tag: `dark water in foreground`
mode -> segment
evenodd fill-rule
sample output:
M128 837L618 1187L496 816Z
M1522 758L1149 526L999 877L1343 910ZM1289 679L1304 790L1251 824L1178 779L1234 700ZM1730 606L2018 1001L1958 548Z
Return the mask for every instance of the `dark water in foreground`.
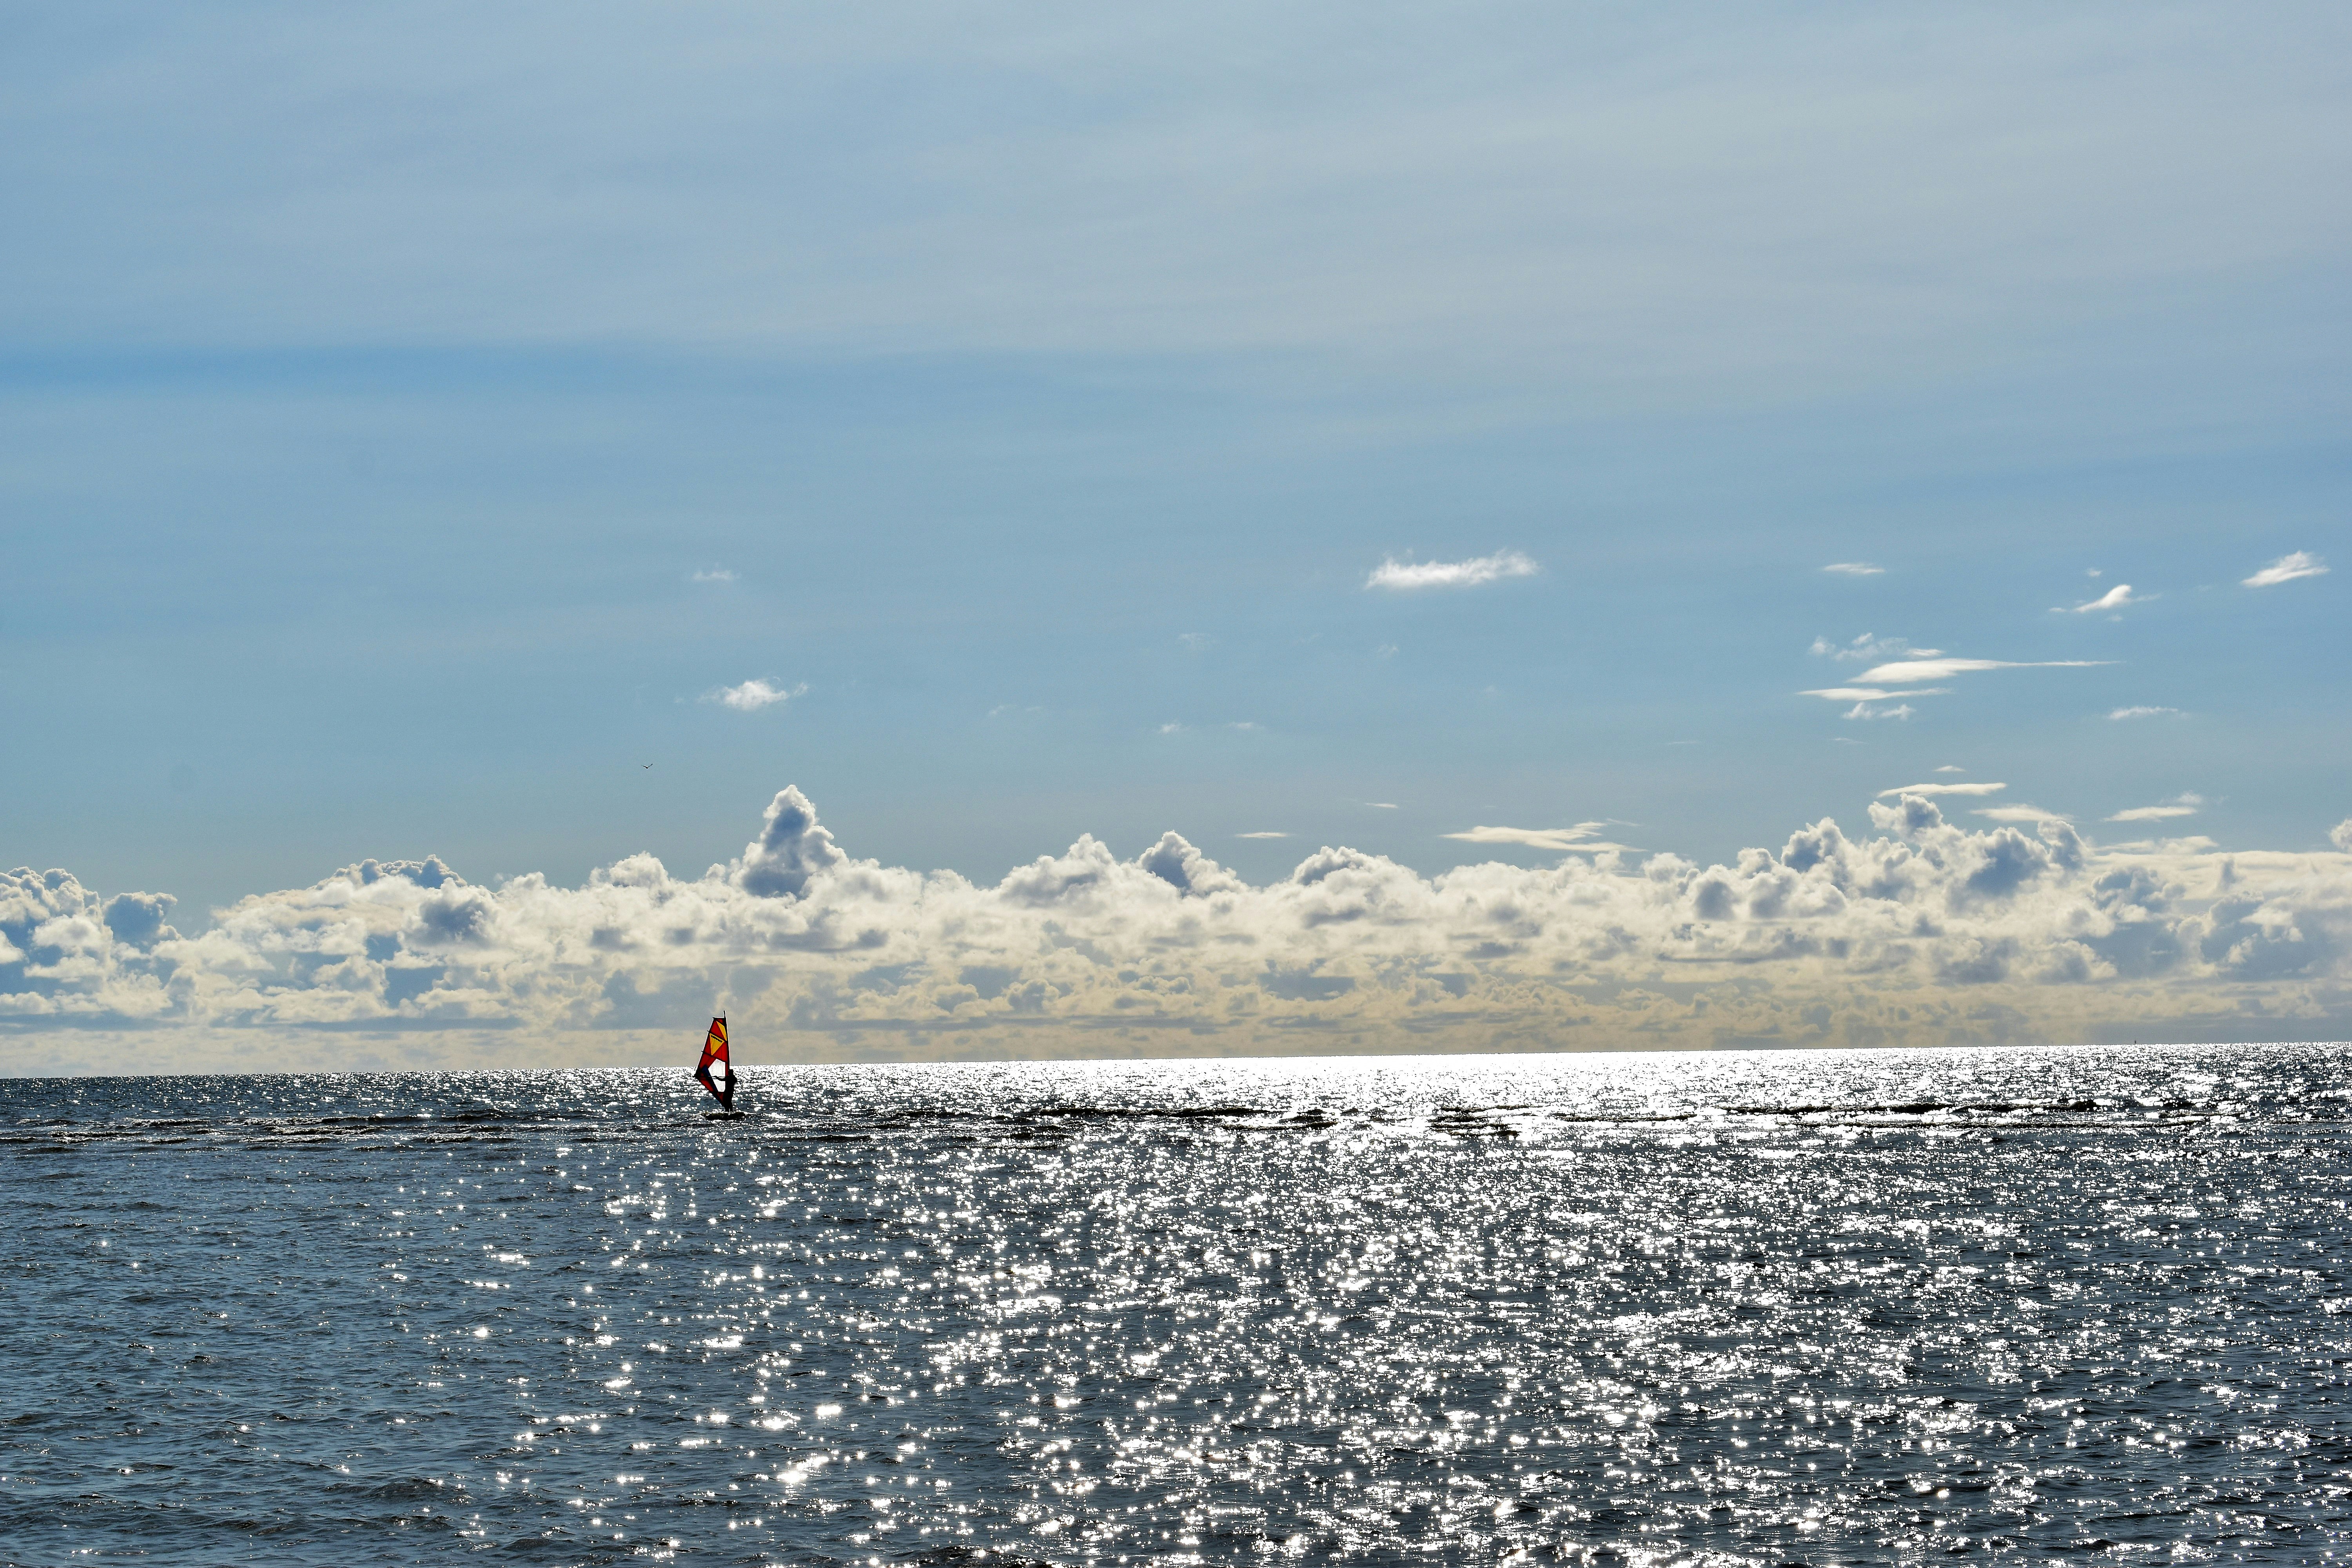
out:
M429 1563L487 1554L538 1563L1860 1563L2000 1555L2021 1561L2324 1563L2352 1545L2352 1162L2344 1046L2278 1047L753 1070L750 1121L713 1125L679 1072L1 1083L0 1557L12 1563Z

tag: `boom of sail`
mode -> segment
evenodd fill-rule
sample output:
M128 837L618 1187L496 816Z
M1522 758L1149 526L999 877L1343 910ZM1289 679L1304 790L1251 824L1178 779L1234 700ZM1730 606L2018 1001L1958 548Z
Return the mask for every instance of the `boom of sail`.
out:
M728 1030L725 1016L721 1015L712 1018L694 1077L719 1100L723 1110L731 1112L737 1080L730 1060Z

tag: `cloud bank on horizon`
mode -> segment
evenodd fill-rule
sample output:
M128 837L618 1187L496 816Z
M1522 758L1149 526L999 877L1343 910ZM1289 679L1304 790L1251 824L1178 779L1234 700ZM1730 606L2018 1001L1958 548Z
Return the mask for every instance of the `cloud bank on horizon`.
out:
M2057 816L1977 831L1953 824L1916 787L1869 807L1869 836L1852 837L1826 817L1727 866L1608 850L1541 869L1486 862L1427 878L1387 858L1324 847L1272 885L1252 886L1172 831L1131 858L1087 836L989 884L856 859L837 845L801 790L784 788L740 856L688 879L635 854L563 889L535 874L479 886L437 860L354 863L310 886L244 899L199 936L180 935L160 894L97 895L63 870L0 877L0 1059L9 1072L83 1070L95 1061L161 1071L642 1060L724 1008L749 1059L1477 1050L2342 1036L2352 1016L2352 820L2321 851L2226 852L2201 837L2095 845ZM1589 848L1590 825L1549 831L1560 851Z

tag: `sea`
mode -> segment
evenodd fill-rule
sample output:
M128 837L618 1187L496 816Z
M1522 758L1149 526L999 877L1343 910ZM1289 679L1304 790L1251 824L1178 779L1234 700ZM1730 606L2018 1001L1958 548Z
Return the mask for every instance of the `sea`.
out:
M687 1070L0 1080L0 1560L12 1564L436 1563L961 1564L2331 1563L2352 1552L2352 1046L2288 1046L749 1068L738 1121L717 1121Z

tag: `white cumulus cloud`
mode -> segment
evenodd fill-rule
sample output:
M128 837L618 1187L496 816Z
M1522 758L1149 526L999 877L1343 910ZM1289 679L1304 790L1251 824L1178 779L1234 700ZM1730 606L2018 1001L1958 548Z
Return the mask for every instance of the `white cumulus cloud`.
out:
M2330 570L2319 556L2311 552L2298 551L2285 555L2242 581L2242 585L2252 587L2268 587L2298 579L2325 574Z
M1518 552L1507 550L1490 555L1450 563L1433 562L1417 563L1387 559L1368 576L1366 589L1412 590L1433 587L1456 587L1478 585L1503 579L1533 575L1540 569L1532 559Z
M436 858L357 861L310 885L248 897L184 935L161 894L100 895L63 869L0 874L0 1071L86 1072L130 1060L150 1070L335 1070L362 1065L684 1064L709 1012L727 1010L745 1060L1593 1048L1680 1045L2049 1042L2116 1029L2246 1038L2341 1038L2352 1025L2352 855L2216 849L2198 837L2099 847L2056 816L1964 828L1917 791L1870 805L1860 834L1825 817L1724 863L1601 850L1601 826L1474 829L1461 839L1569 852L1539 868L1486 861L1428 877L1378 854L1326 845L1271 883L1252 886L1172 831L1128 858L1089 836L989 881L860 859L839 845L798 789L778 791L741 854L694 876L631 854L562 887L538 874L476 884Z
M753 679L732 687L722 687L706 694L702 700L715 702L739 711L753 711L784 702L806 692L805 684L786 688L765 679Z

